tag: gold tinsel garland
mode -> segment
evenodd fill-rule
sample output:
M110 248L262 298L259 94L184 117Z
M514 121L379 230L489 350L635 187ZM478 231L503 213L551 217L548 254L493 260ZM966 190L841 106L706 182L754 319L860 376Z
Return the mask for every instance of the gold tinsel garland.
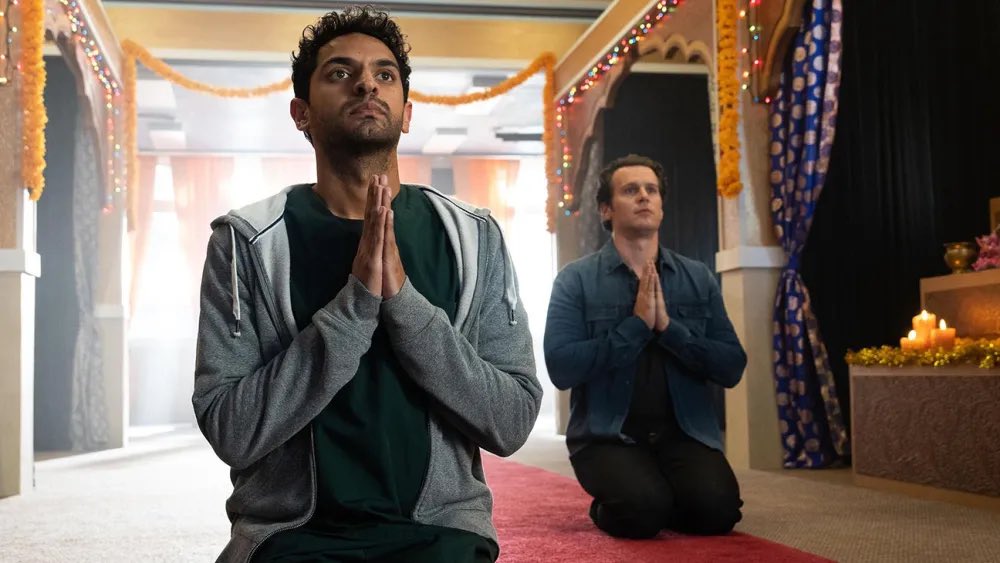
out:
M45 128L47 121L47 114L44 102L44 91L46 80L46 71L43 58L44 29L44 17L45 13L44 0L21 0L21 53L19 67L21 78L21 106L23 110L22 137L22 180L30 195L30 199L38 201L44 189L44 178L46 146L45 141Z
M737 0L719 0L717 7L718 63L717 81L720 112L719 135L719 144L720 158L718 168L718 192L725 197L736 197L742 190L740 174L739 108L741 89L738 77L737 38L736 40L738 13Z
M131 40L124 40L121 45L124 55L124 79L126 106L126 146L128 165L128 212L130 219L134 218L136 197L138 186L138 162L136 104L136 60L141 61L145 66L164 79L187 89L225 98L245 98L260 97L289 90L293 83L288 79L254 88L232 88L218 87L189 79L178 72L137 43ZM541 70L545 70L545 85L543 91L544 128L543 139L545 152L548 185L557 182L552 145L553 129L555 120L554 71L557 59L553 53L545 52L523 70L493 87L483 91L470 94L453 96L429 95L416 91L410 91L410 98L415 102L456 106L485 100L505 94Z
M850 351L846 355L846 362L851 365L896 367L911 366L934 366L938 367L952 365L974 365L984 369L990 369L1000 366L1000 340L978 339L957 339L954 348L947 350L940 348L915 351L887 346Z

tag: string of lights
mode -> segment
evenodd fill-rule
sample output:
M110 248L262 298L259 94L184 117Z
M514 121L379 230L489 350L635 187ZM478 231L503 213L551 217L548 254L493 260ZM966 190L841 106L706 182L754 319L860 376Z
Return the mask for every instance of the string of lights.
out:
M580 102L584 93L592 88L642 40L655 24L672 14L681 5L681 0L662 0L639 19L638 23L627 33L570 89L566 95L560 98L556 107L556 124L560 146L561 158L557 158L558 164L555 173L560 181L562 191L561 198L555 205L567 216L571 216L575 208L570 178L573 160L565 126L566 115L572 105Z
M10 10L12 2L16 5L16 0L0 0L0 30L3 34L0 38L1 45L0 46L0 86L4 86L12 82L14 60L12 60L11 53L14 36L17 30L12 21Z
M111 68L107 58L101 49L86 21L80 5L76 0L59 0L68 19L74 39L80 46L88 62L93 74L103 87L105 100L105 129L108 156L106 164L110 190L106 195L104 211L109 213L113 208L113 196L122 193L125 185L124 173L121 168L123 152L122 145L116 134L116 124L121 113L120 104L122 89Z

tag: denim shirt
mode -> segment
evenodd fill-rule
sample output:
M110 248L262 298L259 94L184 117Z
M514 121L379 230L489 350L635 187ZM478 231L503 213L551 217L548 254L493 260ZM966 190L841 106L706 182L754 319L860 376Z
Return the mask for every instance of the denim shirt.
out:
M661 246L657 265L670 323L663 333L655 333L633 312L639 280L623 261L610 239L601 250L567 265L558 275L553 286L544 338L545 359L551 380L561 390L571 389L571 411L567 439L570 444L603 439L630 441L620 432L628 413L639 356L648 343L653 340L667 351L664 370L678 424L687 435L712 448L722 451L721 433L713 408L709 380L730 389L739 382L746 365L746 356L726 313L719 286L712 272L702 263L682 256Z

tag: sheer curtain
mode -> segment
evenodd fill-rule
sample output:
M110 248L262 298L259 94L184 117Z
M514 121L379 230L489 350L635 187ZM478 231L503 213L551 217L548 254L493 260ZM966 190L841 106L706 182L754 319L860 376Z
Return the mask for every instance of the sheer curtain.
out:
M302 156L285 156L265 157L260 159L262 178L268 189L273 190L272 193L289 186L304 183L314 183L316 179L315 159L311 154Z
M194 299L192 306L197 307L198 286L204 262L208 240L211 234L210 224L212 220L229 211L231 200L227 197L233 177L235 162L232 157L172 157L170 161L173 177L174 202L183 252L188 266L189 283L194 282L189 293Z
M403 183L427 185L431 185L431 163L429 158L416 156L399 156L398 161L400 180Z
M489 209L502 227L506 228L513 218L514 213L509 201L509 191L516 183L521 160L473 158L454 158L452 163L456 198L471 204Z
M139 181L138 192L135 196L137 203L135 222L131 227L129 238L131 254L131 271L129 301L129 311L135 311L137 294L142 278L143 267L146 259L153 214L154 189L157 157L153 156L139 156Z
M190 399L193 388L193 372L196 341L199 290L211 221L233 207L235 159L231 157L177 156L162 160L162 165L143 172L144 181L134 240L139 251L135 266L133 301L134 307L129 336L130 364L130 408L132 425L162 425L194 422Z
M97 151L96 134L86 112L80 111L77 117L73 174L73 264L79 322L74 349L72 377L72 401L70 423L71 444L74 451L90 451L104 447L108 440L108 422L105 401L103 363L101 339L96 318L94 296L97 277L98 235L98 221L105 182L103 178L100 155Z

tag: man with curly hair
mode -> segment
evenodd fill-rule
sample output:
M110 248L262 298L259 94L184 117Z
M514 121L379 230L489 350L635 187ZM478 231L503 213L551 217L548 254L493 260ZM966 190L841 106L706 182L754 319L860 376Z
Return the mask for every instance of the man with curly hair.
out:
M230 467L234 490L226 506L233 527L221 561L354 561L463 562L493 561L499 556L490 495L483 473L479 449L507 456L523 445L535 421L541 399L525 311L518 299L516 277L498 226L486 210L471 208L424 186L400 185L396 145L410 123L408 48L397 25L382 11L355 7L325 15L304 32L291 66L295 93L290 110L295 126L306 135L316 154L317 183L289 187L274 196L215 220L204 271L193 404L200 428L219 457Z

